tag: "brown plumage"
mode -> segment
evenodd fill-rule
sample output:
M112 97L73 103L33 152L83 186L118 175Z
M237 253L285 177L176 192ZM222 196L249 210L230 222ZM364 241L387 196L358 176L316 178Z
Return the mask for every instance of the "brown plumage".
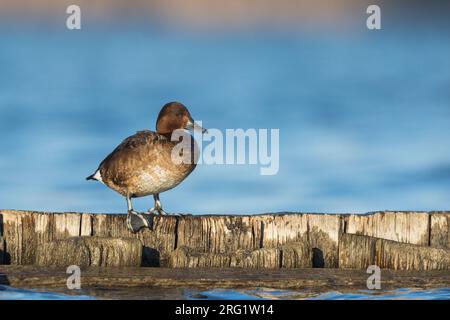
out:
M164 214L159 198L159 193L172 189L180 183L195 169L198 156L198 148L192 136L186 132L182 135L185 142L191 142L180 149L179 141L171 141L172 134L178 129L201 129L203 133L205 130L196 125L185 106L177 102L172 102L165 105L159 113L156 126L156 132L147 130L138 132L127 138L110 154L100 164L96 172L86 179L100 181L126 198L128 203L129 219L131 214L143 218L132 210L131 198L154 195L155 206L151 211L156 211L160 214ZM184 157L185 162L174 161L173 154ZM130 220L127 224L134 233L138 228L132 226ZM144 221L142 225L147 225Z
M124 196L139 197L160 193L168 190L176 186L188 176L195 169L196 163L184 164L175 164L171 158L173 148L178 142L170 141L168 137L151 131L139 131L134 135L127 138L100 164L99 169L102 180L102 182L112 189Z

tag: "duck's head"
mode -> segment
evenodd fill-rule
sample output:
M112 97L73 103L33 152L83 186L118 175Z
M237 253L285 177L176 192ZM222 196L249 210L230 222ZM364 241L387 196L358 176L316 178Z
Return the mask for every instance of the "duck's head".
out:
M194 121L187 108L182 104L178 102L171 102L164 105L161 110L158 116L156 125L156 129L157 133L162 134L170 134L177 129L198 130L203 133L207 131L196 123Z

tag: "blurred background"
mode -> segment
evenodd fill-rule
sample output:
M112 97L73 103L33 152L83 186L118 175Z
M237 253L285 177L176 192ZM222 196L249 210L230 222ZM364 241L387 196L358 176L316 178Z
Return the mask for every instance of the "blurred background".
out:
M199 166L179 187L160 195L167 212L242 214L288 211L321 212L364 212L378 210L450 210L450 1L398 1L394 2L334 0L252 0L230 1L198 0L132 1L0 0L0 208L92 212L126 212L125 199L99 183L86 182L83 178L94 172L101 160L126 137L141 129L154 129L157 114L164 103L177 100L187 105L193 116L208 128L280 128L280 169L276 176L260 176L258 166L243 165ZM381 30L373 31L366 28L366 8L370 3L381 6ZM81 30L68 31L66 9L71 3L81 6ZM153 206L153 197L134 200L136 209L143 211Z

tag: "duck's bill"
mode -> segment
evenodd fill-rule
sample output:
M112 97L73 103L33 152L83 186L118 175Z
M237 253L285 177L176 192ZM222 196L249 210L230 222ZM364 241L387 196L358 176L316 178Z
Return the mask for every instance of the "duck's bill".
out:
M191 130L193 130L198 131L202 133L207 133L207 129L205 129L199 125L194 121L189 121L186 126L186 129Z
M193 130L196 130L202 133L207 133L207 129L206 129L202 127L196 123L194 121L194 125Z

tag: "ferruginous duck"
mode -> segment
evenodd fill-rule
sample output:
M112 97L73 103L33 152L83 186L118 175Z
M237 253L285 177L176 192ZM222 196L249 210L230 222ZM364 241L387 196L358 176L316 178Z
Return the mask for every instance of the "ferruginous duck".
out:
M96 172L85 179L99 181L120 194L126 198L128 208L127 223L128 229L134 233L145 227L149 227L148 215L141 214L133 210L131 198L153 195L154 201L154 207L148 212L163 215L167 214L163 209L159 198L159 194L175 187L179 184L195 169L198 158L198 148L193 137L185 131L190 139L189 148L184 148L181 153L186 152L182 157L192 161L174 161L173 152L176 145L180 142L179 138L172 142L172 136L175 131L198 129L203 133L207 131L195 123L188 110L184 105L178 102L170 102L163 106L158 116L156 126L156 132L147 130L138 132L127 138L110 154L102 161ZM175 153L180 153L178 148Z

